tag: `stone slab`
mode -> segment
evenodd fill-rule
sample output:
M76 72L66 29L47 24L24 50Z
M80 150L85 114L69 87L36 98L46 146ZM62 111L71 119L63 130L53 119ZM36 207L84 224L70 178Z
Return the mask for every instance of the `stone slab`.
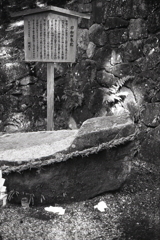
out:
M127 137L135 132L135 127L133 122L130 118L128 114L124 114L120 116L112 116L92 118L85 121L79 130L70 130L48 131L21 133L5 134L0 136L0 166L6 165L17 164L22 165L26 162L32 162L35 160L43 160L51 158L55 158L57 153L61 153L66 154L84 150L93 147L97 147L101 144L106 143L114 139L119 139L123 137Z
M135 132L135 126L128 114L122 114L122 115L102 117L92 118L85 121L78 132L76 137L71 146L71 148L81 151L81 150L89 148L98 146L103 143L108 142L114 139L119 139L123 137L127 137Z
M31 161L35 159L41 159L42 157L46 157L54 154L60 151L66 150L71 144L75 137L78 131L79 130L60 130L58 131L52 131L44 132L46 131L36 132L21 133L5 134L0 136L0 164L2 165L3 160L4 161L13 162L19 162L20 164L27 161Z
M129 137L135 134L135 128L134 124L127 114L119 116L109 116L105 117L88 119L79 130L65 130L49 132L25 133L5 134L0 137L0 165L3 171L3 176L5 179L5 183L10 201L14 203L21 203L22 197L28 197L28 200L37 205L42 205L86 200L107 191L115 190L121 187L130 172L131 168L132 151L134 147L134 140ZM112 140L115 141L111 148L100 148L105 144L109 144ZM125 141L126 138L130 140ZM117 144L115 143L120 140Z

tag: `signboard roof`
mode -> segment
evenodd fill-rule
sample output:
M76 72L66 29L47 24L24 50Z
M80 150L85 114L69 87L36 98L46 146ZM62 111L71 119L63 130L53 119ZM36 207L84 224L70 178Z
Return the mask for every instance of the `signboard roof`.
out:
M31 9L26 10L18 12L12 13L12 17L16 17L23 16L31 15L47 12L52 12L58 14L66 15L74 17L81 18L90 19L90 15L89 14L85 14L73 11L66 9L53 6L47 6L47 7Z
M80 13L66 9L53 6L46 6L48 7L40 8L30 9L14 13L11 17L20 17L18 16L24 17L24 35L25 57L25 61L54 62L75 62L76 54L77 36L78 18L83 18L90 19L90 15Z

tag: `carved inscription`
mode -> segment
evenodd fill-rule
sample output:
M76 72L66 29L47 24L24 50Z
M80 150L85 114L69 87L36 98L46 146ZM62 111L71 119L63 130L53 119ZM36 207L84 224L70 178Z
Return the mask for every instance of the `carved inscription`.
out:
M53 14L39 14L25 17L25 22L24 20L25 28L25 53L26 61L32 61L53 62L74 62L75 60L76 51L77 19L64 16L60 16Z

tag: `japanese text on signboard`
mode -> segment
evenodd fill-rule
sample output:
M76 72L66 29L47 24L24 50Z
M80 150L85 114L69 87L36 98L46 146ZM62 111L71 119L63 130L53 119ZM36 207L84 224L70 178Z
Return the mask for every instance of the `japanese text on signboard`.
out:
M52 14L47 15L45 14L40 14L33 16L27 16L25 19L25 51L26 57L25 55L27 61L31 61L54 62L74 62L75 60L76 51L77 19L73 18L69 18L64 16L59 18L58 15Z

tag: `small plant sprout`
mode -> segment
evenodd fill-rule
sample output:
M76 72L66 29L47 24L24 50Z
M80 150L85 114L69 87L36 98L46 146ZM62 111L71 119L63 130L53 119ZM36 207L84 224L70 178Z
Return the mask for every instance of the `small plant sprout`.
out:
M44 195L41 194L40 202L42 203L45 199Z
M2 170L0 170L0 204L1 206L5 206L6 205L7 195L6 193L5 195L6 189L6 187L4 185L5 180L6 179L2 178Z
M34 199L35 195L34 194L30 194L29 203L30 205L31 203L33 207L34 204Z
M11 200L15 194L17 197L19 194L19 192L13 189L14 190L11 190L8 194L8 200L11 201Z

